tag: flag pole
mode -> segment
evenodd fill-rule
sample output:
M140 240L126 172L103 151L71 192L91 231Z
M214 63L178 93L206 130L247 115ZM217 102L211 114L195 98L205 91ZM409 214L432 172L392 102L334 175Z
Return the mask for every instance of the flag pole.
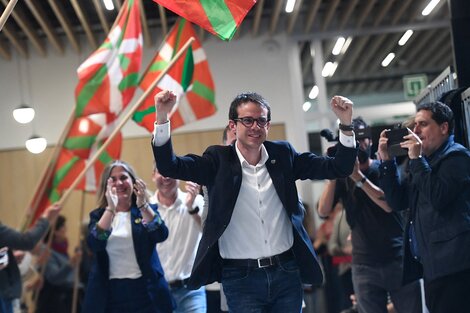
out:
M7 20L14 8L18 0L10 0L4 11L0 17L0 32L3 28L3 27Z
M35 189L33 189L37 191L33 194L33 198L30 203L32 205L25 210L26 212L22 219L24 221L21 227L21 230L25 230L29 225L36 212L47 186L50 178L54 171L55 164L59 155L61 148L72 125L75 117L74 112L76 110L73 110L61 135L51 155L41 176L41 178L38 182Z
M106 148L123 127L127 121L131 118L135 111L139 108L142 103L149 95L164 76L189 47L195 39L192 36L182 47L170 62L168 65L153 82L142 95L125 116L125 117L121 119L119 123L114 130L103 144L96 152L86 165L84 169L79 174L71 185L62 196L58 202L62 205L79 183L86 173L96 161L100 155Z
M83 253L84 253L82 244L86 238L84 238L84 234L82 232L82 226L84 213L86 192L84 189L82 193L80 210L78 222L79 230L79 248L80 253L74 271L74 280L73 291L72 304L71 313L76 313L77 311L78 294L78 290L80 279L81 262L83 258Z

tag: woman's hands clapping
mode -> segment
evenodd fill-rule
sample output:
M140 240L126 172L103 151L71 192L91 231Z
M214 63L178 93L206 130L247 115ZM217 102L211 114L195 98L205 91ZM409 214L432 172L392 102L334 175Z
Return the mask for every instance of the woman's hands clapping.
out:
M115 213L118 202L118 197L116 189L117 188L113 186L113 179L111 178L110 177L107 181L107 187L106 192L105 194L109 210L110 209L113 213L114 211Z
M147 194L146 190L147 190L145 182L141 179L140 178L136 178L136 180L134 184L134 193L136 196L136 203L139 208L146 204L148 202L147 199Z

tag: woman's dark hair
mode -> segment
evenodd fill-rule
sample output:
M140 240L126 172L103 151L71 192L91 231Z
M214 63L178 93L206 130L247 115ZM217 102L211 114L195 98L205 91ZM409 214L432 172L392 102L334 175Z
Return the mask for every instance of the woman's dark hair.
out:
M260 95L254 92L246 92L248 93L244 93L237 95L231 103L229 111L229 120L234 120L238 118L238 114L237 110L240 105L249 102L251 102L259 104L262 108L266 108L267 110L267 118L269 122L271 119L271 110L269 105L266 99L265 99Z
M130 176L134 185L136 181L136 175L134 169L127 163L123 161L119 160L115 160L106 166L101 176L99 190L97 194L97 204L99 208L104 208L108 205L107 201L106 196L107 181L110 176L113 169L118 166L122 167ZM132 193L132 200L131 205L136 205L136 197L134 193Z

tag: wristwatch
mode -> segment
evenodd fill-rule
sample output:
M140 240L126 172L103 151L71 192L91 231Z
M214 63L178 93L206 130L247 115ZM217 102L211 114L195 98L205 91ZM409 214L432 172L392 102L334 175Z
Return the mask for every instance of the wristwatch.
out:
M343 124L339 123L339 126L338 126L340 130L345 131L353 131L354 129L354 128L352 124L348 125Z
M361 188L362 188L364 183L365 183L367 179L364 175L364 177L362 177L362 179L356 182L355 183L356 187Z

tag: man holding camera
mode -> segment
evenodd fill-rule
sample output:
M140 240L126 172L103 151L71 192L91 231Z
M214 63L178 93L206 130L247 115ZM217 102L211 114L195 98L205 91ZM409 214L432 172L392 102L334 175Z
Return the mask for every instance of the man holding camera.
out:
M413 272L419 276L423 270L426 301L427 306L431 313L448 312L470 312L469 289L470 281L470 153L468 149L453 141L454 118L451 108L440 102L418 105L414 123L414 130L404 137L400 144L402 148L408 149L409 165L409 176L406 181L401 182L397 173L397 166L393 156L389 154L387 131L382 132L379 142L379 154L382 161L380 182L385 192L386 201L395 210L411 209L405 234L406 238L405 261L405 272Z
M359 148L358 157L353 172L348 178L329 181L320 199L318 210L319 216L327 216L331 212L334 198L342 199L346 212L346 219L351 228L352 252L352 276L358 311L362 313L376 313L387 312L387 297L390 296L398 313L407 312L421 312L421 300L418 280L402 286L403 226L401 215L392 211L385 201L383 191L377 186L379 175L379 161L370 159L372 142L370 129L361 117L352 120Z

